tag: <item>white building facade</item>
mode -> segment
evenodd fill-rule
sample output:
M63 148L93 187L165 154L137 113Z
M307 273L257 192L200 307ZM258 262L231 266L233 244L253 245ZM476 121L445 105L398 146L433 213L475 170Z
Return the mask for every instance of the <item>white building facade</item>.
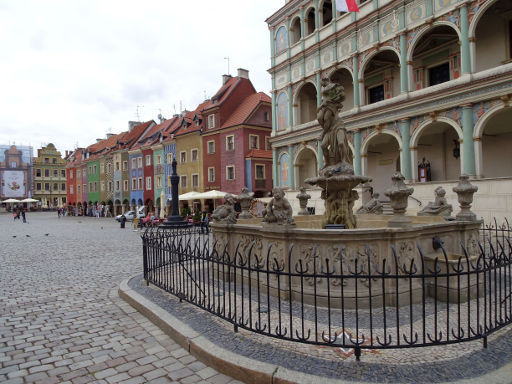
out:
M456 196L451 190L461 173L467 173L479 187L473 207L476 213L485 219L512 217L512 41L512 2L508 0L367 0L359 3L360 13L338 13L333 0L290 0L267 20L270 29L273 118L272 148L274 185L287 188L289 197L294 197L306 178L316 175L323 161L319 140L321 129L316 120L316 109L321 101L321 78L326 77L340 81L344 87L346 98L342 112L354 155L354 172L373 178L371 188L383 198L384 192L391 184L391 175L399 170L416 190L409 204L409 213L413 213L434 198L434 190L439 184L445 187L449 201L457 208ZM319 192L311 188L316 213L323 212L323 203L319 198ZM359 203L368 197L363 193Z

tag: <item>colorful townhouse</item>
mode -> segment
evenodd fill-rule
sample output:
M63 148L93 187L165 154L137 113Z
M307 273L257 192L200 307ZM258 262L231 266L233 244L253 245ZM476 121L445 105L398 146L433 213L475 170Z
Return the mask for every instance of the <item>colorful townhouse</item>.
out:
M176 142L177 161L178 173L180 175L179 192L182 194L193 191L198 192L204 192L204 186L202 174L203 169L202 154L202 140L201 133L204 126L204 120L201 111L207 102L199 105L196 110L187 112L181 118L179 127L174 134L174 138ZM195 200L193 209L201 209L200 202Z
M37 199L41 201L41 206L45 208L51 208L62 207L67 204L67 187L66 160L62 158L61 153L55 149L54 144L50 143L48 145L37 150L37 157L33 157L34 181L34 191L33 198Z
M76 214L83 214L82 209L82 204L83 200L81 191L82 187L81 166L83 152L83 148L77 148L67 156L66 161L67 194L67 201L68 203Z
M202 133L202 143L203 163L202 170L205 190L220 190L238 195L245 186L258 197L266 196L272 189L271 175L272 167L272 154L270 150L270 140L272 125L271 116L272 106L270 97L261 92L256 92L249 78L247 70L238 69L238 76L234 77L223 75L223 86L218 91L208 102L203 105L201 112L205 119L205 126Z
M137 138L138 140L133 143L129 148L128 152L129 156L129 161L131 185L130 196L130 203L133 210L144 205L144 156L139 141L156 123L152 120L132 128L138 133Z

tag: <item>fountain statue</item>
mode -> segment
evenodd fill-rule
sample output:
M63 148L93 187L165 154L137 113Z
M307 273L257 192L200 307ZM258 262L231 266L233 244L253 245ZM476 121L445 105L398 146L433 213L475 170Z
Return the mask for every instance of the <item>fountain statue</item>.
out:
M296 226L293 217L293 211L291 206L288 200L284 197L285 195L283 189L277 187L273 189L273 197L268 204L266 208L263 212L263 222L268 223L273 223L281 225L292 226Z
M422 210L418 212L417 216L440 216L449 217L452 212L452 205L448 204L446 197L445 199L446 191L440 185L434 190L435 194L435 202L429 202Z
M212 216L214 222L217 222L229 224L236 224L237 221L236 214L234 207L235 203L235 199L233 195L227 193L224 197L224 204L219 206L213 211Z
M383 205L379 200L379 193L373 193L370 200L365 204L358 209L357 213L360 214L379 214L379 215L383 214Z
M335 225L341 225L345 228L356 228L356 221L353 211L354 202L358 199L358 194L354 189L358 184L372 181L369 177L354 175L353 162L353 154L348 144L347 133L342 120L338 115L343 106L344 97L344 89L342 85L326 78L322 78L322 102L317 111L317 119L323 130L320 138L324 159L324 166L319 172L319 176L306 179L305 182L311 185L317 185L322 188L321 196L325 203L325 210L323 226Z

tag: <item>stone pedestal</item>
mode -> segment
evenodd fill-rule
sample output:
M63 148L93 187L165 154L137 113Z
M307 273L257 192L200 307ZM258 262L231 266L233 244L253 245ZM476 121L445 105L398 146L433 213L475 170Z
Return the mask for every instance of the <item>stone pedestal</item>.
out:
M237 199L240 204L242 212L238 215L240 219L250 219L253 217L249 210L253 199L254 193L248 191L247 187L244 187L241 194L237 197Z
M393 210L393 217L388 222L388 227L405 228L412 226L412 220L405 215L408 203L408 197L413 193L414 189L411 187L407 187L404 182L404 177L399 171L392 176L393 184L384 194L390 198L391 206Z
M353 211L354 202L358 199L358 195L354 188L361 183L371 181L371 178L352 174L338 174L330 177L325 175L306 179L305 182L312 185L316 185L322 188L322 198L325 202L325 209L323 226L330 224L343 224L347 229L356 228L356 220Z
M453 188L453 191L457 193L458 197L458 201L460 205L461 210L456 216L456 220L461 221L476 221L477 219L475 214L470 210L473 199L473 194L478 191L478 187L470 183L468 175L464 174L460 176L458 185Z
M299 200L300 210L297 215L309 215L309 213L307 209L307 203L311 196L306 192L305 187L301 187L300 189L300 193L295 196Z

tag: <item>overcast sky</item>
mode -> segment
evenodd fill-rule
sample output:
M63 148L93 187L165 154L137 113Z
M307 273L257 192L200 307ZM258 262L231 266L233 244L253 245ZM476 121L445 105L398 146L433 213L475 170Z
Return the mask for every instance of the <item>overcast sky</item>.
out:
M221 85L221 75L228 72L228 55L230 73L235 76L238 68L246 68L256 90L270 93L271 81L267 70L270 66L270 36L265 19L284 5L285 0L158 0L60 0L0 0L0 144L32 145L35 150L43 144L53 142L60 151L91 145L98 138L104 138L107 132L118 133L127 129L129 120L137 120L137 108L141 121L156 120L159 112L168 117L181 109L194 109L206 97L212 96Z

